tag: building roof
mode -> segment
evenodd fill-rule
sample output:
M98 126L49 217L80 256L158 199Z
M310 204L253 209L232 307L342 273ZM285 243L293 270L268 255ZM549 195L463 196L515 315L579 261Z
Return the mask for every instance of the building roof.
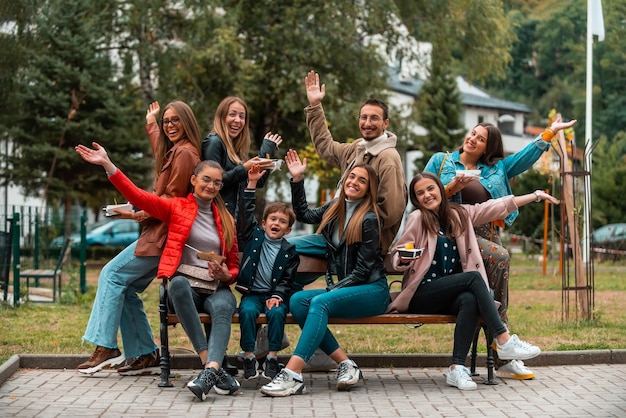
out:
M514 102L496 98L491 96L483 90L469 83L461 77L457 77L457 85L461 94L463 106L470 106L502 110L525 113L532 113L532 109L524 104ZM387 67L387 73L388 77L387 84L390 90L416 98L425 81L414 77L407 72L402 71L398 68L394 67Z

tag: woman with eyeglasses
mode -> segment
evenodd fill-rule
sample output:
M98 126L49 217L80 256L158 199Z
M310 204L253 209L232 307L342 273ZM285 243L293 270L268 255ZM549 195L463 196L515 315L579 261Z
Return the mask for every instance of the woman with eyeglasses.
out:
M143 292L155 277L159 261L167 237L167 226L159 219L152 217L150 211L118 212L120 217L135 220L142 225L141 233L137 241L127 247L105 265L99 276L97 291L89 321L83 339L96 345L96 349L89 359L78 366L78 371L85 374L93 374L105 368L117 368L120 375L160 374L159 364L160 356L139 293ZM155 157L155 183L152 195L170 198L187 195L189 188L189 180L195 167L200 160L200 132L193 110L183 101L173 101L164 107L161 128L154 119L160 110L157 101L151 104L146 114L146 127ZM118 330L121 331L124 353L120 352L117 341Z
M217 162L205 160L196 165L190 180L193 190L186 197L166 198L156 196L137 187L110 160L104 148L94 142L93 149L80 145L76 147L77 153L86 161L103 167L113 185L134 205L144 209L168 226L168 237L158 267L157 278L170 278L168 298L204 367L197 378L186 385L201 401L205 399L213 386L218 394L226 395L236 393L241 385L221 367L231 333L231 320L236 308L236 300L230 289L239 274L239 258L234 221L219 194L223 184L223 170ZM217 281L218 285L213 292L195 286L195 282L180 266L203 271L207 280ZM206 336L198 315L199 312L209 313L212 321L210 334ZM198 252L212 253L215 257L207 261L198 258Z
M269 132L265 135L259 150L258 156L250 158L249 154L251 147L250 127L248 107L244 100L235 96L228 96L221 101L215 112L212 130L202 142L202 160L213 160L218 162L225 171L224 176L224 185L221 195L229 211L234 218L237 226L237 235L239 246L244 249L246 243L244 238L246 235L244 231L252 225L244 215L244 190L247 184L248 172L254 164L258 164L262 170L267 170L267 174L258 182L258 187L263 188L273 164L269 159L273 158L282 140L280 136Z

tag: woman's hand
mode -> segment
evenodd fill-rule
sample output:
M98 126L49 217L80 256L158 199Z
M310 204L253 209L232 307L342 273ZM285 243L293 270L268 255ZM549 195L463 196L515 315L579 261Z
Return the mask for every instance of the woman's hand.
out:
M446 191L452 196L463 190L475 177L471 176L466 176L462 174L459 174L451 180L451 181L446 187Z
M92 164L97 165L103 166L107 172L112 172L115 167L109 158L107 153L105 149L96 142L92 142L93 149L87 147L83 145L77 145L75 148L76 152L86 161Z
M155 123L156 123L156 119L159 114L160 110L160 107L158 101L155 101L150 104L148 109L146 113L146 124Z
M285 161L289 171L292 177L294 182L298 182L303 180L305 171L307 166L307 162L306 157L301 161L296 151L291 148L287 153L285 157Z
M562 122L562 118L560 114L558 115L557 115L553 123L551 124L550 129L555 136L560 130L568 128L574 125L577 121L578 120L574 119L568 122Z
M276 145L277 150L279 146L283 141L283 140L281 136L277 134L272 134L272 132L268 132L264 137L264 139L266 139L276 144Z
M208 265L208 273L209 277L215 280L228 283L233 279L232 275L229 271L227 266L225 263L219 264L214 261L207 261Z
M263 159L257 156L243 163L244 169L248 172L254 165L258 165L262 171L263 170L271 169L274 167L274 163L269 159Z

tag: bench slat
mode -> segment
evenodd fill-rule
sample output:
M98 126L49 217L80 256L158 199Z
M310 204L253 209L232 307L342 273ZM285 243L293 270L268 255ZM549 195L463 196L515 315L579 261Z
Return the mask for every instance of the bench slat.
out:
M356 319L334 318L329 318L329 324L447 324L456 322L456 316L452 315L418 314L383 314L377 316L365 317ZM168 316L168 325L173 325L179 322L177 315L169 313ZM205 313L201 313L199 316L202 323L211 323L211 317ZM257 319L256 324L266 324L267 320L265 315L261 314ZM292 315L288 314L286 318L286 324L297 324ZM236 313L232 318L232 323L239 324L239 317Z

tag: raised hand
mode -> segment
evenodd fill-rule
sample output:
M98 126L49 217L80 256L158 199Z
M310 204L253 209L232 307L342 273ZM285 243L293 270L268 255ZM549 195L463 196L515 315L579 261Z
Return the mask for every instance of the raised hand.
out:
M282 137L281 136L277 134L273 134L272 132L268 132L264 137L264 139L266 139L270 141L275 143L277 148L279 147L279 146L283 141Z
M95 142L92 142L93 149L87 147L83 145L77 145L75 148L76 152L86 161L92 164L104 166L106 164L110 163L112 164L105 149L102 146Z
M553 123L551 124L550 129L554 134L558 133L560 130L568 128L574 125L577 121L578 120L574 119L568 122L562 122L562 118L560 114L558 115L557 115Z
M149 107L146 113L146 124L149 124L155 122L158 115L159 115L160 109L159 103L156 101L151 103L150 103Z
M310 71L305 78L305 84L307 96L310 105L313 106L320 104L325 96L325 84L320 85L320 81L319 74L314 72L315 71Z
M296 151L291 148L287 153L285 157L285 161L289 171L292 177L294 182L298 182L303 179L307 164L306 157L301 161Z
M258 180L262 178L266 171L267 170L261 170L259 164L254 164L250 170L248 170L248 188L255 188L258 181Z

